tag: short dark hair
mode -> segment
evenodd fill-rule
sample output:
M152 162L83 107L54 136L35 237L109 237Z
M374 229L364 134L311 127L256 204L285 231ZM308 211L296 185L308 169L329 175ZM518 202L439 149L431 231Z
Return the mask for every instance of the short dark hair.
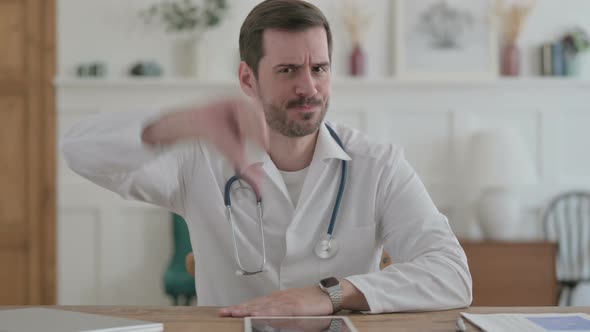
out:
M239 43L240 59L248 64L252 69L256 77L258 77L258 68L260 60L264 55L263 42L263 34L265 29L275 29L287 31L302 31L306 29L319 26L323 26L326 31L329 55L331 61L332 47L332 37L330 27L326 18L320 10L314 5L302 0L265 0L252 9L241 26L239 38Z

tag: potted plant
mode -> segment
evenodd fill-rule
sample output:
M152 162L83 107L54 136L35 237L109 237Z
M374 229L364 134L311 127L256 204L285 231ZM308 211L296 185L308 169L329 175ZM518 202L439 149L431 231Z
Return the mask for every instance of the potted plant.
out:
M566 54L566 71L568 75L574 76L580 74L581 60L581 54L587 52L590 48L590 37L587 32L580 28L576 28L569 32L562 38L562 42L564 46Z
M155 24L162 25L167 33L175 36L174 41L173 57L177 74L184 76L197 76L198 72L198 63L199 59L198 55L200 41L204 32L208 29L219 25L228 8L227 0L203 0L197 3L193 0L161 0L139 13L146 24Z

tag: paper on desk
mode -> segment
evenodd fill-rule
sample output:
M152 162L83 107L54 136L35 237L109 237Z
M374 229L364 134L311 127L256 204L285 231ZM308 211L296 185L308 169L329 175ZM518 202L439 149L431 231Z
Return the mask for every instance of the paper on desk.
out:
M590 316L585 314L579 313L549 314L476 314L462 313L462 316L485 331L492 332L500 332L507 331L516 332L520 331L527 332L570 332L574 331L579 332L590 332Z

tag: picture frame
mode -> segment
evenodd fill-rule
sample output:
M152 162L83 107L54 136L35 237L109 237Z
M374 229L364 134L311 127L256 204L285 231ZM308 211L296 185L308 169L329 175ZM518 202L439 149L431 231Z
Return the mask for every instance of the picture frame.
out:
M392 5L393 29L393 73L398 79L413 80L495 80L499 74L498 24L493 14L495 7L495 0L394 0Z

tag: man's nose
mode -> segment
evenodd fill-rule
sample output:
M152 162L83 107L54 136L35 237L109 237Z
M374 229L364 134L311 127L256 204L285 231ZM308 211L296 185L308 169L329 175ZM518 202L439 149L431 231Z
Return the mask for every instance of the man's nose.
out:
M311 97L317 94L316 82L311 72L306 70L300 74L298 78L296 83L295 92L298 96L307 97Z

